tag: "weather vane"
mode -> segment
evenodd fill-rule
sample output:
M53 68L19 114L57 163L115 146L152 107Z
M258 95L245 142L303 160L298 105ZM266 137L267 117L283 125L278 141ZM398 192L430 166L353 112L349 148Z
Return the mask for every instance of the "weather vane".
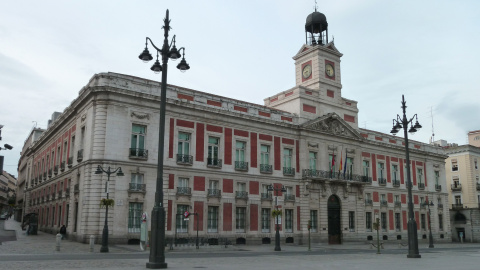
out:
M315 13L317 10L317 1L315 0Z

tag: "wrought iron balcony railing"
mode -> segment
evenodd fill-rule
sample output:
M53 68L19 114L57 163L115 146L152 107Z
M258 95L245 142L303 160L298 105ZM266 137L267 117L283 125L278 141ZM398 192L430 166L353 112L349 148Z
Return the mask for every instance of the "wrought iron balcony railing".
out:
M236 191L235 196L238 199L248 199L248 192L244 191Z
M66 188L65 192L65 196L68 197L70 196L70 188Z
M385 178L378 178L378 181L379 185L384 186L385 186L387 182Z
M395 201L394 203L394 207L401 208L401 202L399 201Z
M177 195L191 195L191 188L189 187L177 187Z
M60 165L60 171L62 171L62 173L65 169L65 161L62 161Z
M129 190L127 191L140 192L146 192L146 184L133 183L129 183Z
M50 169L48 171L48 177L52 177L52 171L54 170Z
M435 186L435 190L437 191L441 191L441 185L436 184Z
M263 173L272 173L272 165L266 164L260 164L260 172Z
M248 171L248 162L242 161L235 161L235 170L240 171Z
M291 167L283 167L283 175L286 176L294 176L295 174L295 168Z
M427 206L428 205L424 202L425 203L420 203L420 207L421 209L425 209Z
M63 192L61 189L58 193L58 198L61 198L63 194Z
M400 180L393 180L392 183L393 187L400 187Z
M50 194L47 194L46 197L46 201L49 201L50 199Z
M385 207L389 206L388 205L388 202L385 200L381 200L380 202L380 206Z
M443 209L443 204L439 203L440 204L437 204L438 209Z
M52 200L55 200L56 198L56 194L54 192L52 195Z
M371 205L369 206L373 205L373 201L370 199L365 199L365 205Z
M74 193L79 193L79 184L75 184L74 187Z
M177 164L184 165L192 165L193 163L193 156L191 155L177 154Z
M67 161L68 168L71 168L73 165L73 156L72 156L68 158L68 163Z
M419 190L424 190L425 188L425 184L423 183L418 183L418 185L417 185Z
M344 172L338 172L318 170L308 169L303 169L302 172L302 178L307 179L333 180L344 180L363 183L371 183L373 178L366 176L354 174L350 172L342 173Z
M57 164L56 166L55 164L54 169L53 171L55 175L57 175L59 170L59 166Z
M480 183L476 183L476 190L479 191L480 189Z
M129 148L129 158L136 159L141 159L145 160L148 159L148 150L140 148Z
M272 200L272 194L270 193L261 193L261 200Z
M460 183L453 183L455 184L451 184L451 190L454 191L461 191L462 189L462 187Z
M295 201L295 195L291 194L285 194L284 196L284 200L287 201Z
M83 159L84 153L84 149L80 149L79 151L78 149L77 156L77 162L81 162Z
M457 210L463 209L463 204L452 204L452 209Z
M218 189L208 189L208 193L207 196L210 197L215 197L220 198L221 196L221 191Z
M212 168L222 168L222 159L211 158L207 158L207 167Z

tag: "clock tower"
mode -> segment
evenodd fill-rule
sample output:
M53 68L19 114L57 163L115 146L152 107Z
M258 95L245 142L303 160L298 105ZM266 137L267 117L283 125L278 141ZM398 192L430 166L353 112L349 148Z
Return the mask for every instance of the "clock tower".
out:
M354 128L358 128L358 116L357 102L342 97L341 71L340 66L342 54L335 46L333 41L329 42L328 35L328 25L326 16L316 10L307 16L305 26L305 43L296 54L293 58L295 61L295 70L296 86L292 89L288 90L269 98L265 99L265 105L271 107L292 112L300 115L300 122L305 122L330 113L334 113L341 117Z

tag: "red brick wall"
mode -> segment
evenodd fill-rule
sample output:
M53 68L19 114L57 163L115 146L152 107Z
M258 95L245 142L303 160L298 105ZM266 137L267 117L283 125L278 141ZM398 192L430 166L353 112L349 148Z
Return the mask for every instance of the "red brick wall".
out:
M256 204L250 204L250 231L258 231L258 205Z
M197 123L196 136L196 161L203 161L204 159L204 148L205 150L204 143L204 137L205 133L204 131L205 127L203 123Z
M250 181L249 184L249 193L253 195L258 195L259 193L259 182L257 181Z
M259 134L259 139L262 140L268 141L272 141L272 137L271 135Z
M301 230L300 223L301 219L300 212L300 206L297 206L297 230L301 231L299 230Z
M174 140L174 129L175 121L172 117L170 120L169 141L169 158L173 158Z
M296 185L296 197L300 197L300 186L298 185Z
M373 153L371 156L371 161L372 165L371 163L372 173L372 179L373 181L377 181L377 177L376 164L377 166L376 161L376 157Z
M223 128L219 126L209 125L207 124L206 130L212 132L223 133Z
M296 140L296 148L295 153L296 167L296 171L297 173L300 172L300 165L299 150L300 146L299 148L299 140Z
M417 185L416 169L415 162L411 162L412 178L413 178L412 181L413 185Z
M388 155L386 158L386 165L387 169L386 167L387 177L387 182L390 183L391 181L391 171L390 158Z
M257 167L257 133L251 132L250 134L251 142L250 144L251 148L251 154L250 163L250 167L255 168Z
M232 229L232 203L224 203L223 210L223 230L226 231L231 231Z
M417 230L421 229L420 228L420 225L419 212L417 211L415 211L415 218L417 226Z
M373 191L373 202L379 202L379 193L375 191L374 193Z
M344 114L344 120L348 122L355 123L355 117L350 115Z
M406 211L402 211L402 216L403 226L403 230L407 230L407 215Z
M168 189L174 189L174 174L169 174L169 176Z
M178 119L177 120L177 125L180 126L190 128L192 128L193 130L194 126L194 122Z
M274 169L277 170L281 170L281 153L280 138L278 137L274 137Z
M195 217L198 218L198 229L199 231L203 231L203 218L204 202L202 201L195 201L194 204L194 212L199 214ZM194 222L194 231L198 230L197 229L197 222Z
M233 193L233 180L231 179L223 179L223 192L226 193Z
M316 114L316 108L315 106L311 106L306 104L303 104L303 111Z
M225 149L224 164L232 165L232 129L228 128L225 128Z
M205 191L205 177L198 176L194 176L194 191Z
M388 193L387 196L388 203L393 203L393 194L392 193Z
M401 202L402 204L406 204L406 194L401 194Z
M234 131L234 135L237 136L248 137L248 131L238 130L240 129L235 129Z
M400 169L399 167L400 172L400 176L401 184L404 184L405 183L404 176L404 168L403 159L400 159Z
M394 230L394 215L393 210L389 210L389 228L390 230Z

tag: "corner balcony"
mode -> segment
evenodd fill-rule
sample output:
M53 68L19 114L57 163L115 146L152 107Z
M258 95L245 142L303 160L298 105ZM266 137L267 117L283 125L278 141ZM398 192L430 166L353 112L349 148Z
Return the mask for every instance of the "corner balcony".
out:
M221 191L218 189L208 189L207 197L213 197L220 198L221 196Z
M148 158L148 150L141 148L129 148L129 157L130 159L147 160Z
M295 174L295 168L289 167L283 167L283 175L286 176L294 176Z
M400 187L400 180L393 180L392 183L393 187Z
M418 183L418 185L417 185L419 190L424 190L425 188L425 184L423 183Z
M180 195L190 196L191 194L191 188L189 187L177 187L177 193L175 194Z
M441 191L442 190L441 185L436 184L435 186L435 190L437 191Z
M264 201L271 201L272 199L272 194L270 193L261 193L261 200Z
M193 163L193 156L191 155L177 154L177 156L176 163L180 165L192 165Z
M248 171L248 162L242 161L235 161L235 170L238 171Z
M386 186L386 185L387 182L385 178L378 178L378 182L380 186Z
M272 173L272 165L266 164L260 164L260 171L261 173L270 174Z
M211 158L207 158L207 167L210 168L222 168L222 159Z
M244 200L248 199L248 192L244 191L236 191L235 196L236 199L246 199Z
M451 184L451 190L454 191L461 191L462 189L462 187L460 183L454 183L456 184Z

